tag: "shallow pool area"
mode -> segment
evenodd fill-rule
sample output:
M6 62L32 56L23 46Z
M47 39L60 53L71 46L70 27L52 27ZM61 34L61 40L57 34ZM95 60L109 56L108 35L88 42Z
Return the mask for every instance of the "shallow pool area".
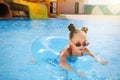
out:
M0 20L0 80L120 80L120 36L119 38L120 32L119 33L120 28L120 22L107 21L97 20L92 20L70 19L57 19L37 20L21 19L15 18L11 20ZM80 78L79 75L74 72L65 70L61 68L58 64L58 57L61 50L62 49L68 44L68 39L69 33L68 28L67 28L70 23L72 23L78 28L85 26L89 29L87 34L87 38L90 43L91 44L87 47L96 55L97 55L104 60L108 60L109 63L106 65L101 65L98 63L91 57L87 55L77 58L79 59L75 62L69 64L77 70L81 72L85 75L85 78Z

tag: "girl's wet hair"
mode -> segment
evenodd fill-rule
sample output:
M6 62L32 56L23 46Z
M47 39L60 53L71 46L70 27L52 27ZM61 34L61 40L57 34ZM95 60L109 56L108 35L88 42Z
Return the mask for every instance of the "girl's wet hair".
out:
M82 31L86 33L87 33L88 29L87 27L82 27L81 30Z
M70 34L69 38L72 38L74 34L82 31L86 33L87 33L88 29L87 27L82 27L80 30L75 28L75 27L72 23L68 26L69 32L70 30Z

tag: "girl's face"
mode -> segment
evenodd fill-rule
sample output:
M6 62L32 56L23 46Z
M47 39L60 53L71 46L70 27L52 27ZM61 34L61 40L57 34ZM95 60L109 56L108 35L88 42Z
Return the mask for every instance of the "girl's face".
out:
M86 34L81 32L77 32L79 33L75 33L73 37L73 38L70 39L70 45L72 45L72 49L76 52L80 53L84 51L83 50L86 48L84 47L88 45L86 41Z

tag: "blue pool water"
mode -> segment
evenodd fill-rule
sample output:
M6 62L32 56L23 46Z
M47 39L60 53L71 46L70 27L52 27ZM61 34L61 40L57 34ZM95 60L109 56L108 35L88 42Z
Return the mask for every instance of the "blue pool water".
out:
M0 80L120 80L120 39L119 34L120 26L120 22L103 21L97 20L98 21L91 20L93 21L87 20L63 19L56 19L38 20L18 19L13 19L11 20L1 20L0 23ZM84 78L80 78L78 74L74 72L65 70L58 66L58 55L62 48L68 44L68 30L67 26L71 23L73 23L78 29L82 26L87 26L89 30L87 36L88 41L90 42L90 46L87 47L94 53L94 54L99 56L100 57L104 60L108 60L109 63L106 65L101 65L96 62L93 58L87 55L83 56L84 57L79 57L77 61L69 64L77 70L82 72L86 77Z

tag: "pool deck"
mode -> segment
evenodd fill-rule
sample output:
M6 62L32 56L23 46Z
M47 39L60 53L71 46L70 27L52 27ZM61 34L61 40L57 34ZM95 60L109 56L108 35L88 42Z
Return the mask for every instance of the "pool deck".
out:
M120 15L80 15L66 14L61 14L62 17L68 19L76 19L89 20L97 20L110 21L115 21L116 23L116 21L119 22L120 22Z

